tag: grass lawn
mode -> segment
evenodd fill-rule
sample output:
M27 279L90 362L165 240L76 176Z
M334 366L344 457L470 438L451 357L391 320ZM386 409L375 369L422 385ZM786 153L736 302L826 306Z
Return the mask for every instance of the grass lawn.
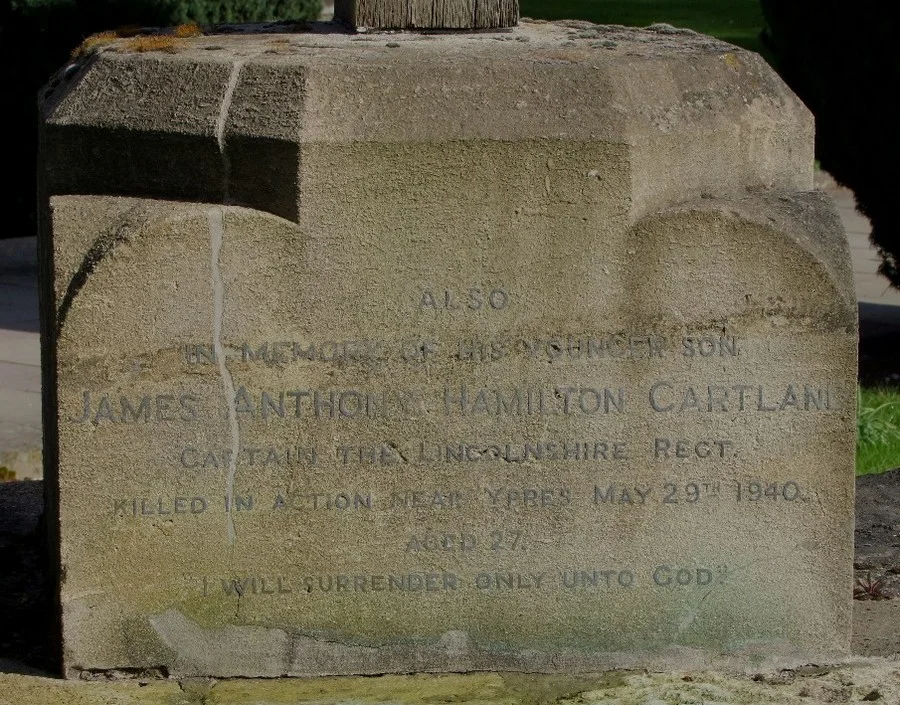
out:
M602 24L617 24L642 27L659 22L692 29L757 52L762 49L759 37L764 21L758 0L521 0L521 16L544 19L580 19Z
M861 388L860 395L858 431L859 435L856 458L856 469L857 475L878 473L900 467L900 392L892 389L873 389Z

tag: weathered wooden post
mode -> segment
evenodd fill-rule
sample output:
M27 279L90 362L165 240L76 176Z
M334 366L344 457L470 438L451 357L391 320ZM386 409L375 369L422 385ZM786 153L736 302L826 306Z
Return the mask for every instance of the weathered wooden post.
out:
M338 0L335 4L335 18L354 27L390 29L495 29L515 26L519 18L519 0Z

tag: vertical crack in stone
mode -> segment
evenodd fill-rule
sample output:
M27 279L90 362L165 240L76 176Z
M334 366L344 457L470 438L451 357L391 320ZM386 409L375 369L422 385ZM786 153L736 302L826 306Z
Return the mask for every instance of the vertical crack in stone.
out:
M212 208L207 212L211 249L211 270L213 294L213 345L225 396L231 440L231 452L228 465L225 490L227 534L229 545L234 546L236 535L232 512L237 458L240 446L239 428L236 415L234 383L226 364L226 359L221 337L224 314L224 303L225 289L220 266L220 256L224 233L224 213L222 208ZM230 186L231 164L226 145L226 132L228 115L244 63L242 59L233 63L217 119L215 133L222 164L222 203L230 203Z
M228 464L225 495L226 501L227 532L229 544L234 547L236 537L232 510L236 470L236 464L240 446L239 426L236 414L234 382L227 367L224 347L222 343L222 330L224 314L225 287L220 266L220 257L224 234L224 213L222 207L212 207L207 213L211 252L211 272L213 296L213 344L226 402L231 441L231 451Z
M230 199L230 184L231 166L230 159L226 147L226 140L225 136L227 121L235 90L237 86L244 63L243 59L234 62L220 108L216 126L216 138L222 161L222 198L224 203L228 203Z

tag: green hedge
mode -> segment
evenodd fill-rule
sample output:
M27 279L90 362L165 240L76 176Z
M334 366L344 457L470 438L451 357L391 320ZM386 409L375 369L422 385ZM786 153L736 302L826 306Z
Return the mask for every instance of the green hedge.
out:
M228 2L212 2L208 0L182 0L182 2L171 2L173 21L178 24L194 21L202 25L208 24L276 21L285 19L300 20L316 19L321 9L320 2L311 3L305 0L271 0L264 2L257 0L232 0Z
M870 218L873 228L872 238L882 254L881 271L900 289L900 221L895 170L900 164L900 101L897 96L900 85L900 53L896 44L893 3L876 0L837 1L833 0L761 0L767 24L763 39L775 54L780 74L816 116L816 151L822 167L856 193L858 208Z
M203 25L223 23L278 21L309 21L317 18L321 10L321 0L0 0L0 109L5 125L4 153L0 161L0 175L6 185L0 194L4 214L0 238L27 235L35 233L37 132L37 92L53 73L65 64L72 50L93 33L128 26L161 27L193 22Z

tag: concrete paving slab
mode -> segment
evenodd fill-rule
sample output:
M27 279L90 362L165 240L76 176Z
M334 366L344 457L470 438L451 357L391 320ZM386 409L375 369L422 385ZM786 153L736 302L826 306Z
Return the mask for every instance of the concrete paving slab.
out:
M11 330L0 325L0 361L4 362L40 366L40 342L38 332Z
M0 389L9 389L17 391L31 392L40 394L41 388L40 367L32 364L13 363L0 361Z
M854 271L854 280L858 301L862 302L886 304L900 306L900 291L894 289L887 284L885 278L875 273Z
M42 457L42 438L40 425L24 425L12 422L0 421L0 475L3 479L36 480L43 478Z
M860 303L869 303L900 306L900 291L892 288L886 278L877 273L881 260L876 249L869 241L871 227L867 218L856 211L855 199L851 191L826 180L824 191L833 198L846 231L850 247L856 293Z
M0 240L0 468L7 477L12 474L19 479L37 479L42 477L41 399L37 261L37 244L35 236Z
M32 273L36 272L37 254L37 244L36 237L25 237L11 238L0 240L0 273L19 272Z
M33 331L37 331L39 327L38 299L37 286L31 287L23 286L18 283L5 283L4 278L0 278L0 328Z
M38 334L0 328L0 470L5 478L28 479L38 479L42 477L42 440L40 360Z
M852 234L859 234L863 235L867 238L871 231L871 227L868 219L856 212L855 208L850 206L845 206L838 209L846 231Z
M9 286L33 290L37 290L38 283L34 272L5 272L0 269L0 285Z
M850 246L851 254L858 253L866 256L870 261L878 263L880 259L875 249L868 245L860 245L850 241Z
M851 261L853 265L854 277L872 276L868 272L872 265L872 261L870 258L860 257L853 257L851 254Z
M879 258L873 253L869 251L865 251L852 248L850 252L854 273L860 274L870 274L873 268L877 269L880 262Z
M14 453L18 454L24 451L32 451L41 447L41 424L23 424L12 421L2 421L0 425L0 453ZM2 463L8 467L9 463Z
M0 405L0 422L10 422L26 426L41 427L41 410L40 406L41 396L39 391L23 391L5 388L2 393Z

